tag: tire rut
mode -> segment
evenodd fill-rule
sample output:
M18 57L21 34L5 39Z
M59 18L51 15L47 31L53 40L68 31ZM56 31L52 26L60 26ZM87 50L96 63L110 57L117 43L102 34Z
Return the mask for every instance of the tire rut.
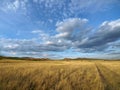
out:
M120 87L119 89L114 86L106 76L105 78L105 75L107 72L111 74L112 76L116 77L116 74L114 75L115 72L112 71L99 63L100 64L97 64L95 63L96 68L99 75L102 83L103 83L104 87L104 90L120 90ZM118 79L118 81L119 81L119 80Z

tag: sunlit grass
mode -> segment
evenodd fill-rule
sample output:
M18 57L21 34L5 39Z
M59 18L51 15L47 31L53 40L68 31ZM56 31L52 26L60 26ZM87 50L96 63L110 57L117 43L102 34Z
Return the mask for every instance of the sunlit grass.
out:
M20 61L14 60L1 60L0 63L0 90L120 90L120 61L32 61L18 60Z

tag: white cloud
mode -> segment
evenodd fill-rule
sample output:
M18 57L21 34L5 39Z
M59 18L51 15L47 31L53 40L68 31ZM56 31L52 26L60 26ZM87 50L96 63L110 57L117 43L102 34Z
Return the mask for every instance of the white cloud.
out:
M50 39L50 36L46 33L41 30L33 30L31 33L39 35L39 39L43 41L43 42Z
M6 11L6 12L10 10L16 11L18 8L19 10L20 4L19 0L15 0L15 1L11 3L12 2L6 3L5 7L3 7L4 11Z
M34 30L30 33L36 34L40 34L44 32L41 30Z
M4 45L3 48L13 49L19 47L19 45L17 44L7 44L9 45Z
M2 11L7 12L12 11L17 12L19 10L26 10L26 2L27 4L28 0L15 0L13 1L8 1L10 2L7 1L2 3L1 6L2 6L1 9Z
M62 22L57 22L56 27L57 25L56 31L59 33L55 36L58 38L71 39L77 39L79 37L80 38L83 36L79 36L83 33L82 30L83 32L82 28L83 30L84 28L84 33L86 31L88 27L87 28L85 27L87 22L89 21L87 19L73 18L69 18L71 19L67 19Z
M71 35L69 34L71 33L65 32L59 34L58 35L57 33L56 38L65 38Z
M17 1L13 2L13 4L16 10L17 9L18 9L20 5L20 4L19 0L15 0Z
M55 29L59 32L70 31L71 30L72 32L73 28L76 28L74 27L78 28L82 26L84 25L82 24L85 24L89 21L87 19L73 18L68 18L70 19L65 19L65 20L61 22L57 22L56 27L57 25L57 29Z
M78 12L76 11L84 13L83 12L91 13L95 12L104 11L110 9L109 5L114 4L120 3L119 2L119 0L105 0L107 1L103 0L98 0L100 1L96 0L71 0L70 7L70 11L73 13Z
M45 44L50 45L54 44L54 42L50 41L46 41Z

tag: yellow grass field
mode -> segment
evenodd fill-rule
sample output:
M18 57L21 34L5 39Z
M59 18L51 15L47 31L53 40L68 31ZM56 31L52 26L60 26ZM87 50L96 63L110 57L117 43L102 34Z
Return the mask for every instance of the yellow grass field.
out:
M120 90L120 61L100 61L95 60L91 61L89 60L77 61L71 60L73 61L35 61L15 60L11 60L7 59L9 60L0 60L0 90Z

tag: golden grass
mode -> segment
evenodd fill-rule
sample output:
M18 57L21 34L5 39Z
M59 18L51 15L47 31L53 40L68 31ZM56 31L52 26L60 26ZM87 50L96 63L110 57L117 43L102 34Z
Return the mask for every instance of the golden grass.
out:
M120 61L36 61L12 60L0 60L0 90L120 90Z

